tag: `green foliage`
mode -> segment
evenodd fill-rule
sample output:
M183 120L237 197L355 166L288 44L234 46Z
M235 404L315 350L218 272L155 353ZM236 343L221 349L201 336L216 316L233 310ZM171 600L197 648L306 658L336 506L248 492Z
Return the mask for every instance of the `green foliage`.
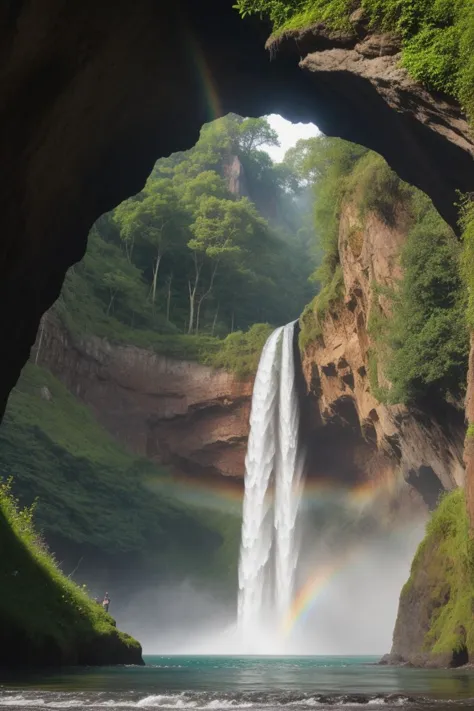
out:
M428 199L417 195L418 211L401 252L401 263L403 270L403 277L397 289L392 295L392 317L387 320L379 318L377 330L373 316L369 330L383 363L384 372L392 385L388 396L389 402L406 402L417 399L429 393L437 394L443 397L448 393L459 395L463 390L467 371L468 337L465 319L465 295L459 272L460 246L451 230L435 211Z
M470 439L474 438L474 423L470 423L467 428L466 435L466 439Z
M368 370L368 375L371 393L380 403L388 403L390 398L390 392L387 388L380 385L379 374L378 354L376 349L371 348L368 352L367 356Z
M139 459L122 449L95 421L89 409L80 403L47 370L27 364L17 387L11 396L0 434L0 473L14 476L17 490L23 502L28 505L38 497L36 516L39 525L47 538L59 541L69 547L85 546L90 555L128 556L135 567L153 560L162 577L174 573L202 574L215 564L214 557L223 541L219 522L201 511L186 506L173 497L172 483L166 472L146 460ZM150 492L144 483L149 479L160 483L160 492L168 490L168 494ZM44 399L40 393L43 387L48 388L51 399Z
M238 0L234 6L240 13L242 17L253 14L267 15L273 24L275 34L288 30L300 28L316 22L329 22L332 27L343 28L348 27L348 18L353 7L351 0Z
M73 650L77 653L86 646L100 646L103 641L114 638L120 644L139 649L138 643L127 635L118 632L111 617L96 603L90 599L85 590L66 578L36 532L33 520L34 507L21 508L12 491L12 479L0 480L0 576L2 593L0 597L0 618L2 625L2 633L8 639L11 634L23 640L28 647L28 654L32 654L33 650L59 650L66 658Z
M246 332L238 331L228 335L223 341L222 345L217 353L209 357L208 362L216 367L223 368L236 373L240 377L245 377L256 372L261 352L266 341L273 329L269 324L255 324Z
M158 161L144 189L98 221L90 233L88 251L83 261L69 272L55 310L75 338L96 334L117 343L129 343L178 357L208 361L223 345L223 339L229 332L248 329L255 322L284 323L297 316L311 291L306 281L315 263L308 246L307 229L302 231L304 214L297 202L299 181L289 165L274 165L261 145L278 143L277 136L266 119L245 119L231 114L203 127L199 141L193 149ZM233 166L237 157L245 170L234 179ZM247 189L254 202L240 194ZM271 222L261 214L266 211L271 216Z
M360 5L367 15L373 27L398 34L402 41L402 62L412 76L430 89L446 92L460 101L470 116L474 116L474 4L468 0L360 0ZM333 29L351 29L349 19L355 4L350 0L239 0L234 7L244 16L255 13L269 17L273 24L275 36L287 30L299 29L316 22L323 22Z
M362 221L370 212L378 214L388 225L393 225L396 220L396 210L411 197L412 190L410 186L399 179L380 155L373 152L367 152L354 166L350 176L347 180L344 191L346 196L353 195Z
M316 340L322 334L322 322L335 303L339 302L343 295L344 291L344 283L341 265L337 265L330 282L324 286L320 293L306 306L300 318L299 348L302 353L308 345Z
M464 315L466 298L459 272L460 247L453 233L436 212L425 195L400 180L379 155L339 139L316 138L301 142L290 152L289 160L294 169L305 179L314 184L314 209L316 229L323 253L322 263L310 279L322 285L322 290L305 309L300 319L300 347L304 349L321 335L322 320L330 307L342 295L342 279L339 264L339 228L341 207L349 202L358 210L360 223L364 223L369 214L375 214L389 226L408 224L409 230L400 257L404 276L395 289L385 289L380 285L372 284L375 297L370 313L368 328L373 344L369 358L369 377L373 394L381 401L394 403L414 401L429 394L444 397L449 393L459 397L463 391L467 367L468 337ZM471 247L474 242L474 211L470 203L465 203L463 224L465 237L463 268L468 287L474 271ZM361 246L360 228L356 225L347 238L355 257L359 257ZM390 318L380 309L379 296L390 305ZM381 386L382 372L392 386Z
M469 533L469 528L464 491L457 489L443 497L428 523L425 537L419 547L412 564L410 576L402 591L401 598L401 606L406 600L421 596L423 608L419 613L428 623L424 649L434 655L440 654L449 655L466 647L470 657L474 650L474 618L472 612L474 603L473 546Z
M474 202L469 200L465 200L461 207L461 222L463 241L463 250L461 262L461 271L464 283L467 289L467 320L469 328L474 329Z
M314 203L313 207L315 231L317 238L316 250L321 251L322 255L321 263L310 277L310 281L319 285L321 291L305 308L300 318L299 348L303 351L322 334L321 324L327 312L343 295L343 278L339 260L339 224L341 207L351 185L351 177L355 168L367 153L367 149L343 140L320 136L309 140L301 140L287 153L286 160L295 172L312 186Z
M340 210L347 190L347 181L355 166L367 152L365 148L340 139L321 136L307 140L301 140L287 153L287 160L304 180L308 180L313 185L314 197L314 224L323 258L321 264L311 277L312 281L319 283L323 287L328 286L332 280L339 261L338 243Z
M317 295L305 307L300 317L299 322L300 329L298 337L298 341L300 352L303 353L311 344L316 342L322 332L321 326L316 316L316 309Z

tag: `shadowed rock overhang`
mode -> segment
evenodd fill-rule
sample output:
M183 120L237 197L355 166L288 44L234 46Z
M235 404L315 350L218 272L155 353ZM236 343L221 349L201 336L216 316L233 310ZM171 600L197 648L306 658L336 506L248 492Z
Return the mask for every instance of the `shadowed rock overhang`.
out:
M141 188L157 158L194 145L202 123L231 111L249 117L277 112L294 121L313 121L325 133L361 143L381 153L401 177L427 192L445 218L456 227L456 191L474 191L473 146L459 107L422 89L399 68L396 42L369 34L358 20L350 37L331 36L321 27L284 37L277 48L264 48L270 28L258 20L242 21L228 0L183 0L165 4L154 0L29 0L9 0L0 7L0 149L2 158L0 228L0 413L34 342L40 317L58 296L66 269L83 256L89 229L98 216Z

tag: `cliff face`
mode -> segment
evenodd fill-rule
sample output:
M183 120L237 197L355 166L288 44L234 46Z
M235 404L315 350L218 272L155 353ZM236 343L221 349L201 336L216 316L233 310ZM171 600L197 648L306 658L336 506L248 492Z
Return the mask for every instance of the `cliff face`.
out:
M468 521L464 491L457 489L444 498L428 524L427 533L414 558L409 579L402 589L391 654L383 658L385 663L406 663L417 666L461 666L472 660L474 645L472 565L470 561L472 554L472 544L469 540Z
M33 354L38 363L46 367L66 385L68 389L91 408L97 419L117 440L134 453L170 467L176 474L243 477L252 382L239 380L229 373L192 362L177 360L132 346L113 345L102 339L94 337L73 339L50 313L45 320L44 332L38 338Z
M331 448L334 464L321 473L327 476L336 476L345 466L346 478L353 482L363 478L373 479L375 484L382 479L400 480L406 495L430 508L434 507L441 492L464 484L463 441L465 431L462 406L446 405L441 416L419 409L381 404L373 394L369 380L369 352L371 344L367 326L371 309L376 299L386 315L390 316L388 300L373 285L392 287L400 276L399 253L407 232L407 218L402 210L398 210L394 226L389 226L372 212L362 222L353 204L346 204L342 211L339 238L339 250L344 282L344 299L331 309L323 320L321 336L307 346L303 358L303 368L306 385L310 452L315 451L315 457L310 456L310 467L315 471L329 461ZM345 437L346 445L342 448L333 442Z

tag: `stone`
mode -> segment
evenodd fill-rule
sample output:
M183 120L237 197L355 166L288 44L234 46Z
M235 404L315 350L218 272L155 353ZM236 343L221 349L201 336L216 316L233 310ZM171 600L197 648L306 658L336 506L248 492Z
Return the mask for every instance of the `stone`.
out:
M169 467L177 476L226 477L243 478L252 385L252 378L240 380L233 374L189 361L181 361L130 345L115 345L96 337L73 338L53 315L49 314L43 331L38 363L47 368L86 404L90 407L98 421L129 451Z

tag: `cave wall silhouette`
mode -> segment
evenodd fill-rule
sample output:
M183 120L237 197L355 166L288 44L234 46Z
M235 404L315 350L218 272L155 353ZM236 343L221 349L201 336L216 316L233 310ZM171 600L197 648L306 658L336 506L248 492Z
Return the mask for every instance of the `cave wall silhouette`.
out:
M298 67L300 47L291 43L273 58L264 46L270 27L257 19L243 21L232 8L233 0L176 0L165 5L152 0L7 0L0 6L0 143L2 156L0 230L0 415L32 347L41 316L59 295L66 270L84 255L89 227L102 214L142 187L157 158L193 146L203 123L231 111L246 116L258 116L276 112L293 121L313 121L323 132L358 142L380 152L402 177L428 192L445 218L456 227L456 212L453 206L457 190L474 191L473 155L420 118L416 101L408 92L396 110L368 80L351 72L304 71Z

